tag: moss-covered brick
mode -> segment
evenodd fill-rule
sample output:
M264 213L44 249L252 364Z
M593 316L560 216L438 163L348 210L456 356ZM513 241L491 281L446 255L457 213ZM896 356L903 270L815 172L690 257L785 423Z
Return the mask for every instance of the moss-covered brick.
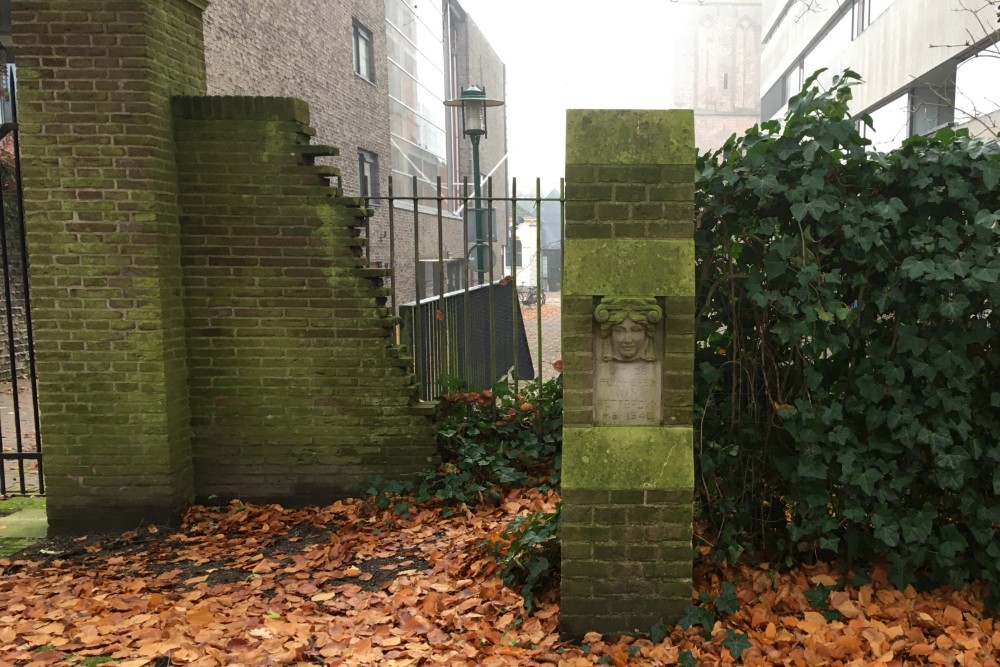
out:
M661 111L630 110L568 110L567 115L566 165L614 164L619 165L693 165L695 161L693 112L689 110Z
M351 493L359 482L370 476L404 477L426 468L434 451L428 413L413 410L416 393L413 376L400 360L405 354L393 345L394 323L379 303L389 292L381 285L387 271L369 269L350 228L363 226L366 213L356 198L339 197L329 189L325 174L310 166L311 156L332 151L307 144L308 109L299 99L217 97L174 100L183 228L181 243L189 327L187 338L196 493L198 497L234 495L292 503L324 501ZM242 183L257 173L269 175L254 185L252 206L241 200ZM300 182L302 173L321 178L303 192L286 184Z
M12 32L17 53L27 240L32 262L32 315L37 350L38 396L45 447L48 525L53 533L132 527L140 522L176 520L192 494L177 208L176 164L172 152L171 95L204 93L205 80L200 9L187 0L139 0L129 3L88 0L26 0L13 5ZM93 44L100 43L101 56L80 67ZM95 91L94 82L114 83Z
M50 530L57 534L132 527L143 522L174 522L196 494L292 501L328 501L367 475L402 476L427 467L432 448L427 411L414 404L414 381L388 336L395 325L382 306L387 292L381 276L363 267L364 240L355 233L371 212L330 184L338 170L314 164L317 157L337 154L336 148L310 145L309 108L292 98L206 98L201 0L21 0L13 5L13 34L18 61L25 207L32 266L32 295Z
M656 239L617 239L603 240L579 239L574 243L567 243L564 251L563 286L564 293L586 295L628 294L694 296L694 250L692 240Z
M616 111L570 111L567 121L567 218L564 254L562 328L564 365L563 490L563 536L561 632L573 640L589 629L608 634L632 633L660 622L675 622L690 600L694 464L691 419L694 299L693 199L694 166L692 112ZM594 426L594 382L601 372L594 360L595 307L608 297L652 298L663 307L659 385L660 421L653 426Z

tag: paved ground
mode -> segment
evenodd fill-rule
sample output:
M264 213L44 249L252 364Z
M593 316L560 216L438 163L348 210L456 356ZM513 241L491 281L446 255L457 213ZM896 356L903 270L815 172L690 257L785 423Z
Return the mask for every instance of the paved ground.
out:
M539 348L538 341L538 324L539 312L536 306L522 306L522 317L524 321L528 342L537 376L540 370L543 379L549 379L558 374L552 363L561 359L561 292L546 292L545 304L541 308L541 364L538 363Z
M0 447L4 453L18 452L13 392L9 382L0 382ZM18 379L18 410L20 418L22 451L35 452L37 445L32 404L30 383L25 379ZM7 494L21 494L22 471L17 460L3 461L2 472ZM38 479L38 461L24 461L23 466L23 476L26 493L37 494L39 490Z

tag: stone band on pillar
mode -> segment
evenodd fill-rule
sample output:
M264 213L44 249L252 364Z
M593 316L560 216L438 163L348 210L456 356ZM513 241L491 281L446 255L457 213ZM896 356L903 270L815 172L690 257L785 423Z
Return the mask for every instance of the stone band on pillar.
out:
M648 630L658 622L674 623L691 600L693 483L694 477L692 414L694 333L694 260L693 233L694 158L693 113L689 111L570 110L567 119L567 214L562 319L564 383L562 570L562 633L576 638L591 630L614 635Z

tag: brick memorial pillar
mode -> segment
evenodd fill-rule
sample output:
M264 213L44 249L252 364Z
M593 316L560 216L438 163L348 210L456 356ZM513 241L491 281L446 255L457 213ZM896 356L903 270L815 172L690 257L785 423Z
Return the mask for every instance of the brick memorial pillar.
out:
M694 479L692 412L694 337L694 248L693 244L694 144L692 111L569 110L567 119L566 216L562 318L564 389L561 629L566 637L579 637L590 630L613 635L647 631L658 622L674 623L691 600L693 483Z

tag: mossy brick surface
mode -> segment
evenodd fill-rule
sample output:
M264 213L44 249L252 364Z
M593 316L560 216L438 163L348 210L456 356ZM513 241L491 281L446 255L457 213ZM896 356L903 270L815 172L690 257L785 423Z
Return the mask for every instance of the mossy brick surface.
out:
M186 299L188 366L190 378L192 440L197 498L238 496L294 504L325 501L350 494L358 483L371 476L404 477L428 468L433 454L433 438L426 412L415 410L416 390L412 374L400 363L401 351L393 345L394 321L382 305L384 271L367 270L356 230L365 224L356 200L339 196L313 167L307 109L294 99L221 97L174 100L181 189L182 261ZM304 182L306 175L317 179L302 192L288 189ZM244 188L249 180L255 184L250 194Z
M694 296L694 250L692 241L671 239L578 239L566 243L564 252L563 285L564 295L603 295L626 294L661 296Z
M567 489L580 488L586 489L603 488L615 490L686 489L693 488L694 472L693 443L693 429L689 427L635 426L595 426L591 427L563 427L563 463L562 486Z
M18 56L23 168L42 429L45 446L49 526L53 533L89 532L176 521L197 492L270 499L329 500L367 474L405 474L425 467L432 447L427 412L412 404L413 382L387 337L395 325L382 309L386 289L360 266L364 243L356 233L363 211L328 181L338 172L315 164L316 157L336 154L336 148L312 145L308 107L292 98L206 98L201 0L147 0L104 2L93 0L23 0L13 6L13 35Z
M564 637L578 640L584 632L596 629L611 635L645 632L655 623L676 620L690 602L692 546L692 490L564 489L563 502L561 594L563 611L560 626Z
M619 165L693 165L695 160L693 111L688 110L568 110L566 128L566 165L614 164Z
M693 220L694 172L693 116L690 111L569 111L567 123L566 243L564 250L562 329L564 371L563 488L561 631L568 638L576 639L592 629L611 635L646 631L657 622L675 623L690 602L694 465L691 417L694 340L694 265ZM661 422L650 426L594 426L594 339L598 334L593 315L595 307L607 296L655 298L664 309L660 387Z
M38 396L45 447L49 526L52 532L84 532L128 515L138 521L177 517L192 495L177 206L176 164L172 149L171 95L204 93L205 79L200 9L187 0L100 2L89 0L24 1L13 5L12 33L18 58L20 127L28 250L31 257L33 326L37 349Z

